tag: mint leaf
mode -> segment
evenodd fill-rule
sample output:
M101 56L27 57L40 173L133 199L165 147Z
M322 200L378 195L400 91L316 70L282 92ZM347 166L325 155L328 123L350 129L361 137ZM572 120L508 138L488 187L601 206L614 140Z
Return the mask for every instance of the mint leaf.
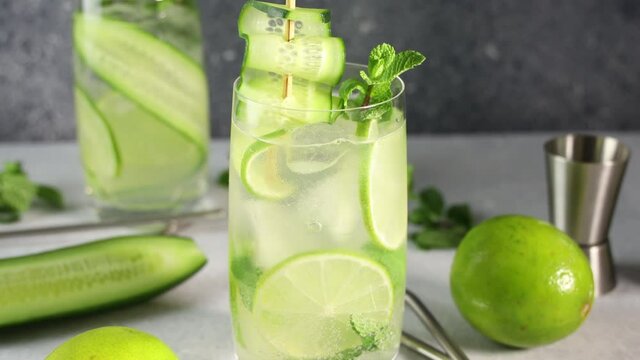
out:
M262 270L256 266L250 256L241 256L236 258L232 259L230 268L233 276L237 281L237 285L240 293L241 299L245 307L252 310L253 298L258 281L262 274Z
M228 188L229 184L229 169L228 169L221 171L217 178L216 182L219 186Z
M409 213L408 219L410 223L418 226L419 230L411 235L410 238L419 248L428 249L448 248L457 247L467 233L473 226L473 221L471 209L468 204L455 204L447 208L444 197L440 191L434 187L428 187L420 192L418 197L419 205L413 208Z
M386 72L389 67L393 64L396 56L396 51L393 46L386 43L383 43L373 48L370 54L368 64L368 71L371 79L376 80L383 76Z
M26 175L24 171L20 162L16 161L12 162L6 162L4 165L4 173L8 174L25 175Z
M391 81L405 72L414 68L420 65L426 60L425 56L420 53L416 51L411 50L407 50L400 53L396 56L392 64L388 66L385 70L383 78L386 81Z
M62 209L64 207L64 203L63 198L60 192L56 188L46 185L39 185L37 188L37 197L43 202L52 208L58 209Z
M4 173L0 175L0 203L19 212L23 212L28 210L36 194L36 187L24 174Z
M450 207L447 211L447 217L451 222L455 224L463 227L468 230L472 227L473 220L470 208L467 204L455 204Z
M29 209L36 198L48 205L58 209L63 207L63 198L59 191L51 186L34 184L27 176L20 162L15 161L13 162L6 162L0 175L0 223L6 223L20 220L21 214Z
M417 233L413 234L411 238L417 246L424 249L450 248L457 247L465 235L467 231L464 227L457 226L448 229L442 228L430 228L428 227Z
M439 190L434 187L430 187L420 192L420 199L424 207L430 212L434 214L439 216L443 214L445 205L444 198L442 194Z
M0 223L10 223L18 221L20 218L20 213L15 210L5 206L0 206Z

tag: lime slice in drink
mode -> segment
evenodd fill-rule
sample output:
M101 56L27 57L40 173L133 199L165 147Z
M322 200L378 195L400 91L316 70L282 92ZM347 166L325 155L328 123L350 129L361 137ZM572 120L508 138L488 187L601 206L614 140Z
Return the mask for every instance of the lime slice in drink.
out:
M403 125L389 134L375 141L364 152L364 161L361 168L360 179L360 198L364 221L370 235L374 241L386 249L394 250L401 246L406 239L407 229L407 201L406 160L406 135Z
M280 165L281 161L279 147L259 140L248 147L244 153L241 165L241 179L246 189L252 194L260 198L272 200L280 200L289 196L295 191L295 187L282 178L280 174Z
M82 154L82 158L85 170L93 176L100 178L112 178L118 175L120 167L120 158L112 131L100 112L84 91L75 86L75 102L78 126L79 140L81 144Z
M386 325L390 320L393 308L393 287L387 271L380 265L360 255L338 252L318 252L300 255L285 261L266 273L257 286L254 304L254 313L258 328L264 337L288 358L322 359L331 357L341 351L361 345L362 340L352 328L352 319Z

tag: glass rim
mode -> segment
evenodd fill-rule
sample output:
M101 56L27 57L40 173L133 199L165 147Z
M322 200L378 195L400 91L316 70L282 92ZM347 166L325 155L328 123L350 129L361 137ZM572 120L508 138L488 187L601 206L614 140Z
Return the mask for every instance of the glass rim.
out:
M242 101L257 105L285 111L305 112L322 113L333 113L342 112L361 111L371 109L389 103L393 102L405 93L406 87L405 83L399 76L393 79L392 84L396 82L400 84L400 90L390 98L384 101L368 105L343 109L318 109L296 108L279 105L271 104L257 100L251 98L241 94L238 91L241 78L239 75L233 82L233 93L235 98L242 99ZM349 62L345 62L345 68L349 66L362 69L366 69L367 65Z

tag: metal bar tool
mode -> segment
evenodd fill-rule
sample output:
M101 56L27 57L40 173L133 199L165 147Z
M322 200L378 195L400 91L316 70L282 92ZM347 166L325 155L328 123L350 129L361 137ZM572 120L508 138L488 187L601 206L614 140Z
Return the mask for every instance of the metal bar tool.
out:
M615 272L609 239L609 230L620 188L630 156L630 149L614 137L590 135L569 134L548 140L545 145L550 217L551 221L560 229L564 231L579 244L589 259L594 277L596 295L602 295L612 290L616 284Z

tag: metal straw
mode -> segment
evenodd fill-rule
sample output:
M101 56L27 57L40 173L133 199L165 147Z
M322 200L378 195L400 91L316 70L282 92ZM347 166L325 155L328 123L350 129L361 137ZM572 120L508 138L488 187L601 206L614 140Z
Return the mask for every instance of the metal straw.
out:
M403 332L401 340L402 345L419 354L429 359L436 360L442 360L446 359L455 360L468 360L468 358L462 350L446 333L444 329L428 309L413 292L407 290L405 296L405 303L416 315L421 322L444 349L444 353L425 343L407 333Z
M81 223L66 225L62 225L47 227L33 228L0 232L0 239L7 238L41 235L46 235L70 232L91 230L114 227L140 225L153 223L168 222L175 220L183 220L207 216L211 216L215 215L221 217L225 212L221 209L209 209L207 210L178 214L158 216L140 217L128 218L94 222Z

